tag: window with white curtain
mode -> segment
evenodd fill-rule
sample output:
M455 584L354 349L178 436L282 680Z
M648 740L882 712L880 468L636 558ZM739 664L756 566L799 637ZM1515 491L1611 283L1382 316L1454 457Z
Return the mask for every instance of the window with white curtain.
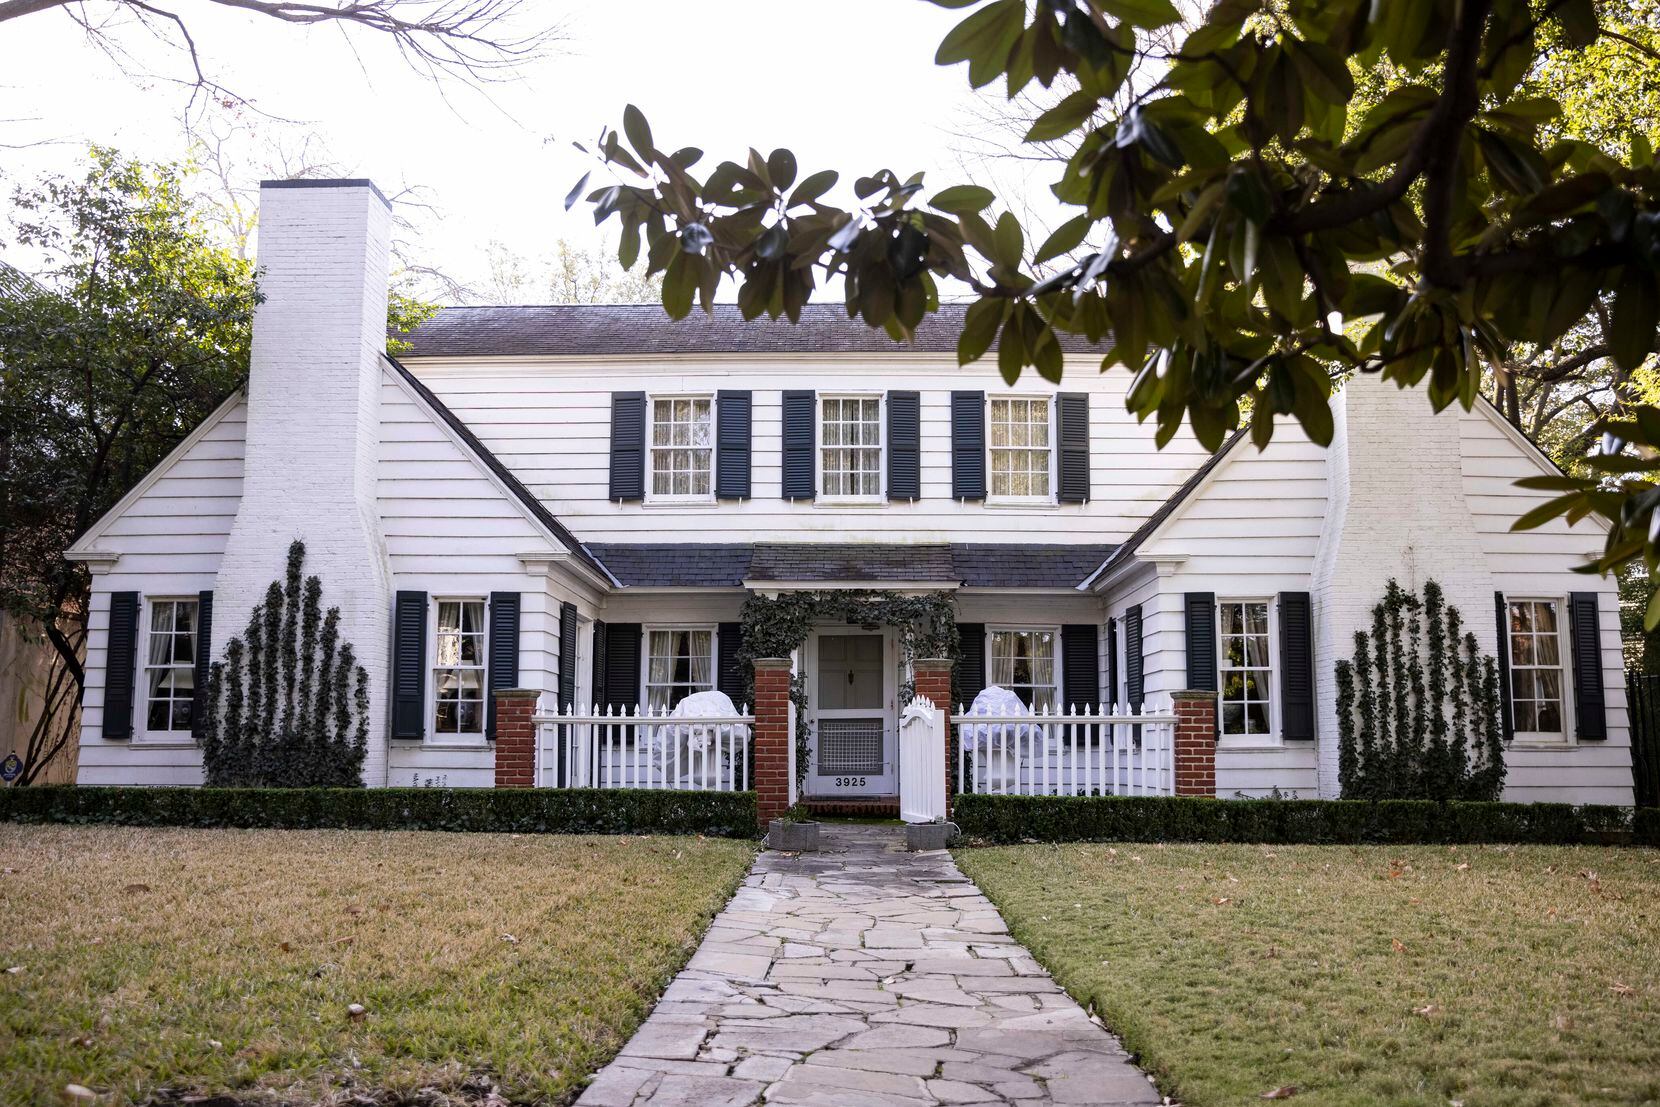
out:
M481 599L438 600L434 650L434 733L438 735L481 735L485 722L485 602Z
M990 682L1012 691L1026 704L1036 710L1055 710L1059 701L1057 681L1058 663L1058 633L1053 630L994 629L991 633Z
M198 606L197 600L156 600L151 602L145 670L147 697L145 730L154 735L191 731L195 688L196 635Z
M714 635L712 629L652 629L647 636L646 706L653 710L671 709L687 696L696 692L713 690L714 684Z
M712 497L713 401L710 396L655 398L652 403L650 442L651 496L658 499L708 499Z
M1219 631L1219 677L1221 708L1221 733L1224 737L1245 736L1267 738L1273 733L1271 703L1273 681L1271 650L1270 605L1267 600L1223 601L1218 604Z
M1047 398L993 398L990 402L989 433L989 497L997 499L1024 499L1047 500L1051 498L1051 458L1050 403Z
M1508 601L1510 674L1515 730L1518 734L1536 738L1565 739L1564 708L1564 673L1560 605L1557 600L1517 599Z
M822 498L875 498L881 495L881 465L882 441L881 400L876 396L826 396L821 398L820 417L820 457Z

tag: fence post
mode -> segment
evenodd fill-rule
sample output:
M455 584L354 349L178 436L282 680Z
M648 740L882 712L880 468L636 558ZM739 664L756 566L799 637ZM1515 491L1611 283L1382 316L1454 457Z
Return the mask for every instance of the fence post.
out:
M1214 798L1216 794L1217 692L1203 690L1185 690L1172 693L1173 709L1177 721L1173 724L1172 756L1175 794L1179 796L1201 796Z
M790 708L791 660L787 658L759 658L754 661L755 690L753 751L751 764L759 823L764 830L770 820L781 815L789 806L789 759L793 736L790 732Z
M946 795L948 812L953 793L952 736L952 676L954 662L948 658L923 658L913 660L912 667L915 694L930 699L941 716L944 747L941 758L946 779Z
M494 785L499 788L509 787L522 788L535 786L536 726L533 718L540 691L532 689L495 689L497 724L495 750Z

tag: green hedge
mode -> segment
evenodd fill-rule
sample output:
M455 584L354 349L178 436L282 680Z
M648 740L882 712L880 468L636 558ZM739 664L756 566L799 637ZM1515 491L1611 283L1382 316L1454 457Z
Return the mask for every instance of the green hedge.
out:
M953 818L966 837L996 843L1128 840L1153 841L1269 843L1565 843L1627 841L1660 846L1660 811L1589 805L1418 801L1232 800L1180 797L1036 797L965 794L956 798Z
M420 788L302 789L45 786L0 789L0 821L234 828L424 830L533 833L684 834L747 838L758 834L754 792L708 792L605 789L455 789Z

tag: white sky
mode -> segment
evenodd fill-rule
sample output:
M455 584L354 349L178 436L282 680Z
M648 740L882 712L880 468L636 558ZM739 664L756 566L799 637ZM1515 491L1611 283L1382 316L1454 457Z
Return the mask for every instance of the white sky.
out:
M804 174L825 167L844 170L843 188L858 174L885 167L903 174L926 169L930 191L987 173L963 168L956 132L975 127L965 67L935 67L936 44L961 15L920 0L644 0L604 3L531 1L566 30L551 56L513 84L489 86L491 101L454 82L439 88L412 73L383 38L362 31L351 36L357 55L338 30L293 28L266 18L181 0L210 75L274 114L300 121L323 138L335 159L390 192L405 184L426 186L440 213L420 234L422 259L466 280L483 274L483 246L494 237L526 255L539 254L561 235L586 243L597 234L582 207L565 214L562 198L590 163L568 145L571 139L590 140L632 100L647 114L659 147L702 146L706 168L755 146L790 145ZM7 207L11 186L46 171L71 171L89 143L105 143L146 159L175 159L186 152L181 117L188 94L165 81L141 85L122 75L62 13L50 12L5 23L0 48L0 144L49 143L0 151ZM122 37L147 65L171 75L187 73L186 57L160 50L135 26Z

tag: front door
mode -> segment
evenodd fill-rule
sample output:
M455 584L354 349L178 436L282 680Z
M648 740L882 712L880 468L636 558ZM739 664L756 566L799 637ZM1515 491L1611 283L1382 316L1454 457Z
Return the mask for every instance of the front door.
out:
M887 796L896 792L896 748L894 719L896 666L890 654L890 638L882 632L820 630L813 643L813 656L809 660L809 690L813 727L812 756L806 783L807 794L818 796Z

